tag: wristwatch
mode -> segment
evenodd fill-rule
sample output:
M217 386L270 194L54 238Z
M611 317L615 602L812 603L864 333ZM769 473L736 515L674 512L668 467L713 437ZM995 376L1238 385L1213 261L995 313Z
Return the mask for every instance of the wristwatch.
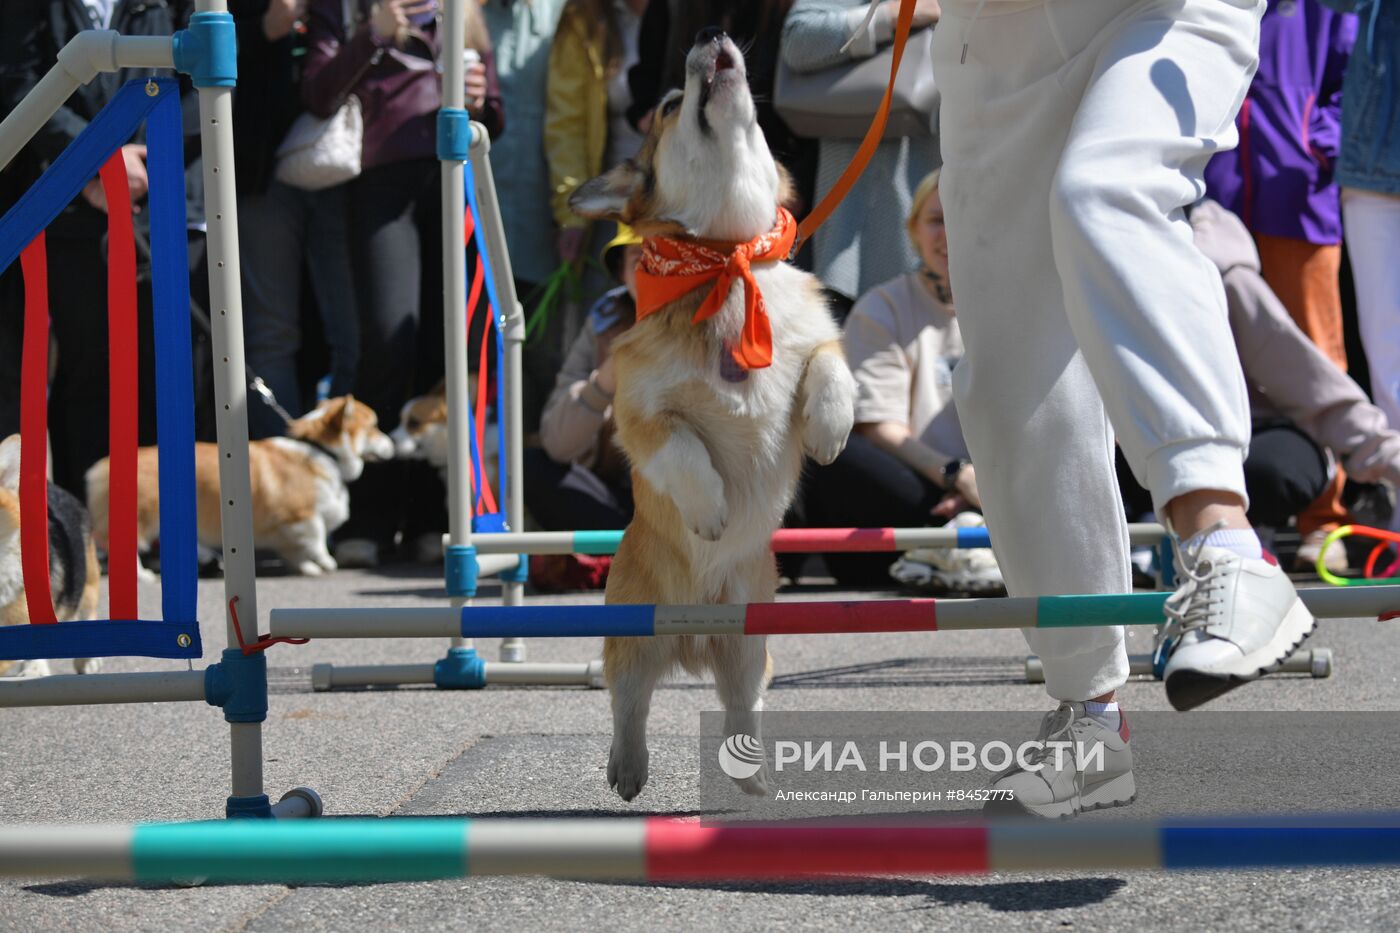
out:
M942 478L944 488L949 491L954 491L956 478L963 468L971 465L971 461L963 458L954 458L946 463L942 469Z

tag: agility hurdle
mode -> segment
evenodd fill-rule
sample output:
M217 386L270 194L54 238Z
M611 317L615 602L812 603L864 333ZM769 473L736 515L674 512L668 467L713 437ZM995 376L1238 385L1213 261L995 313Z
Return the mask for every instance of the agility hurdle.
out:
M991 548L990 534L986 528L919 528L786 528L777 530L772 537L772 550L778 553L864 552L891 552L922 548ZM530 532L509 532L480 537L475 542L480 554L565 554L608 555L615 554L624 534L621 530ZM1162 525L1150 523L1129 524L1130 542L1134 545L1160 546L1168 537Z
M198 0L188 28L168 37L123 37L111 30L79 32L59 54L59 61L0 126L0 170L6 165L78 87L102 73L131 68L171 69L190 75L198 95L207 227L218 445L227 644L220 661L198 672L64 676L0 685L0 707L45 691L62 692L86 703L201 700L221 709L230 727L231 788L226 815L269 818L318 815L321 800L309 789L295 789L273 805L264 791L261 727L267 712L265 641L258 639L253 545L232 129L232 93L236 80L236 30L224 0ZM171 529L170 579L163 582L164 619L158 622L135 621L135 582L111 587L116 620L103 622L52 622L7 628L7 641L27 643L31 653L10 656L68 658L101 653L111 656L196 658L202 656L194 610L193 395L189 383L188 265L184 255L185 225L181 118L176 82L166 76L129 82L0 221L1 267L22 247L42 250L43 230L143 119L147 124L152 235L179 247L153 256L152 280L159 322L164 314L171 326L156 344L178 347L183 339L184 367L169 382L158 367L162 508L168 495L187 529ZM130 260L130 230L111 238L110 303L125 301L116 268ZM129 205L124 173L111 172L117 199L109 206L122 215ZM174 440L173 465L188 468L167 478L165 448ZM26 303L33 289L37 307L42 277L26 283ZM248 623L248 640L238 625L238 612ZM24 560L40 560L30 548ZM44 262L32 266L46 276Z
M615 636L840 634L1082 627L1162 624L1166 592L944 600L930 599L686 605L620 604L585 606L468 607L458 610L435 608L365 609L272 609L269 614L272 635L285 638L476 637L502 637L513 634L546 638ZM1299 592L1304 604L1318 618L1352 618L1383 615L1400 604L1400 585L1354 589L1309 589Z
M293 883L423 881L482 876L552 876L570 879L665 882L787 880L895 875L954 875L1082 870L1241 870L1266 868L1400 866L1400 815L1344 815L1303 818L1186 819L1123 823L916 823L899 825L743 824L711 825L665 818L581 819L358 819L285 823L239 822L92 826L44 825L0 828L0 877L73 877L143 883L197 879L220 883Z

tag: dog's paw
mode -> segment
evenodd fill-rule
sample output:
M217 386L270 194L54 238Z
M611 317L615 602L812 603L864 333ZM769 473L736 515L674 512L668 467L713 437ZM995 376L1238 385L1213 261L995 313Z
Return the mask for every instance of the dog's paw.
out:
M102 658L78 658L73 660L73 666L76 673L82 675L98 673L102 668L104 663Z
M629 802L638 796L648 781L648 751L644 748L639 751L621 751L614 745L610 751L607 774L609 784L623 800Z
M854 386L852 377L842 364L817 390L810 393L804 406L802 436L804 452L819 464L825 465L834 461L844 448L854 422Z
M314 560L308 559L296 563L296 570L300 575L309 576L321 576L324 572L323 567Z
M771 795L772 790L766 765L751 777L743 779L733 779L736 786L747 795L758 797L767 797Z
M48 661L44 659L18 661L17 665L11 670L8 676L18 679L23 679L48 676L52 673Z
M315 558L316 563L325 571L329 573L338 570L338 565L334 558L328 554L324 554Z
M709 468L691 482L680 486L674 498L686 527L703 540L716 541L721 538L727 525L728 508L723 481L714 468Z
M157 582L157 574L149 568L138 561L137 566L137 579L144 582L151 583Z

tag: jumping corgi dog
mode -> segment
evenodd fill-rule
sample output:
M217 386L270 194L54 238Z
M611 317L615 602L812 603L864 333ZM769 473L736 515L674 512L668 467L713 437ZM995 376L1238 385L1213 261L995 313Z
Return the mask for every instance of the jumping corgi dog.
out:
M350 516L347 484L360 477L366 462L393 458L393 443L379 428L375 411L348 395L325 401L289 425L288 436L249 442L254 546L276 551L291 568L302 575L318 575L338 567L326 547L326 535L343 524ZM221 523L218 448L209 442L195 444L195 474L198 539L201 545L214 551L221 547ZM158 449L150 446L138 451L137 529L139 550L144 554L159 537ZM88 507L93 517L97 541L105 550L108 538L109 461L105 458L93 466L86 475Z
M639 156L580 186L569 203L583 217L624 222L647 238L639 275L638 321L614 346L618 388L614 402L617 437L631 464L636 511L618 550L606 590L607 603L699 604L773 601L778 578L769 542L794 493L805 453L825 465L842 451L853 422L854 381L841 350L840 334L815 277L784 262L796 226L781 205L791 183L771 155L757 121L742 54L733 41L717 30L705 30L687 56L685 88L663 97ZM758 713L771 667L764 636L714 635L606 639L605 674L611 693L614 731L607 770L608 782L625 801L637 797L648 779L647 717L657 680L678 666L697 674L711 672L726 713L726 733L759 737ZM766 768L738 784L759 796L768 791Z
M99 594L100 572L87 513L75 497L50 483L48 493L50 585L57 620L61 622L95 619ZM30 623L21 560L21 515L18 494L20 470L20 436L14 435L0 443L0 625L17 625ZM28 677L49 675L50 668L46 660L0 661L0 675ZM101 659L73 659L74 668L79 674L96 672L101 667Z

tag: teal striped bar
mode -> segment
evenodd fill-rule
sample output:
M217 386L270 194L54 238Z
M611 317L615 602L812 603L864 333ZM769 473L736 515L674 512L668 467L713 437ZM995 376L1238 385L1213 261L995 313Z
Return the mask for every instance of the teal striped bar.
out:
M467 844L471 821L437 820L328 819L284 822L253 820L137 825L132 844L132 870L136 881L168 881L174 878L201 877L224 882L270 883L434 880L463 877L468 873Z
M574 553L586 555L604 556L615 554L622 540L623 532L619 530L596 530L592 531L575 531L573 541Z
M1155 625L1164 622L1163 605L1169 593L1141 593L1137 594L1100 594L1045 596L1037 599L1035 628L1087 627L1119 625Z

